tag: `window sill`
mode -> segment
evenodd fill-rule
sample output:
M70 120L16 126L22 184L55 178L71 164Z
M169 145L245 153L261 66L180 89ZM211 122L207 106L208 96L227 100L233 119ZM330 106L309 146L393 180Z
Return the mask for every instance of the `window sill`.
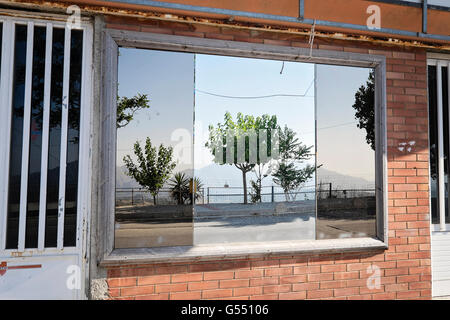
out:
M262 256L301 254L334 253L357 251L382 250L387 249L387 244L377 239L369 238L349 238L347 239L307 240L297 241L283 241L267 243L239 243L216 245L180 246L176 247L147 248L127 249L115 249L100 262L100 266L116 266L134 264L165 262L185 262L220 260L247 258Z

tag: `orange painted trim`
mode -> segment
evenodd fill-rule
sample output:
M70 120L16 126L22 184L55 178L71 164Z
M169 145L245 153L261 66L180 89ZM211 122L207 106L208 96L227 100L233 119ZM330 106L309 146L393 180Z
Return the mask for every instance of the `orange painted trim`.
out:
M31 265L24 265L8 266L6 261L2 261L1 263L0 261L0 276L3 276L8 270L21 269L31 269L42 268L42 266L41 264Z
M422 9L417 7L405 6L370 1L352 0L306 0L305 7L305 18L353 24L367 26L367 20L370 15L366 9L371 5L376 5L380 8L381 28L401 30L415 32L422 32ZM448 17L450 20L450 12Z

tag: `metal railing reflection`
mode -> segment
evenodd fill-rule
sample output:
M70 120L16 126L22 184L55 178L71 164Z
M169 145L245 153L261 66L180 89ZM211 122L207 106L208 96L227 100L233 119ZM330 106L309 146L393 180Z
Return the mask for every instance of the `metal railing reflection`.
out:
M332 184L329 183L325 184L319 184L316 189L314 185L303 187L301 191L290 192L290 194L295 201L315 200L334 199L349 199L371 197L375 197L375 188L345 188L333 189ZM196 204L231 203L242 203L244 196L242 187L216 187L205 187L200 189L198 200L196 200ZM143 188L135 187L133 188L116 188L116 206L153 205L153 199L150 193ZM263 186L261 194L261 202L286 202L285 194L280 187L272 186ZM157 205L176 205L177 201L172 195L171 189L161 189L157 197Z

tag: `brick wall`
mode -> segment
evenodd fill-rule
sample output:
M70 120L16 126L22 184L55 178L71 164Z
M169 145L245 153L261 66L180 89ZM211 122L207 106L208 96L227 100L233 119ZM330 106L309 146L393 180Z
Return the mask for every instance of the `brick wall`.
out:
M206 262L156 264L113 267L108 270L109 293L112 299L355 299L430 299L431 293L430 238L428 188L428 147L426 53L423 49L403 50L396 47L382 47L367 43L336 41L327 41L316 38L314 48L364 53L381 54L387 56L387 114L389 206L389 249L384 251L352 253L267 257L239 260L226 260ZM237 41L243 41L287 46L308 47L307 38L294 35L210 26L152 21L127 20L119 18L107 18L107 27L129 30ZM374 265L381 270L381 285L379 289L369 289L367 285L367 268Z

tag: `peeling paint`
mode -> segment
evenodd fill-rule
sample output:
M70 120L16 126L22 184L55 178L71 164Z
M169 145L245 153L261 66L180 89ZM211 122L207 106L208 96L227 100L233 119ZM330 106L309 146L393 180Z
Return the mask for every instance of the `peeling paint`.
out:
M162 13L149 10L139 10L125 9L95 5L78 4L84 14L100 14L123 17L165 21L181 23L223 27L232 27L236 29L240 29L279 33L284 34L302 36L309 36L311 26L299 27L286 26L271 24L264 24L252 22L248 22L236 21L232 16L224 19L213 19L190 16ZM432 49L442 51L450 51L450 45L431 41L405 40L390 37L376 36L360 35L356 33L345 33L341 32L315 30L315 37L337 40L364 42L373 44L388 45L406 47L416 47ZM46 6L46 10L58 11L65 14L67 8L70 4L65 2L38 0L17 0L13 3L39 10Z

